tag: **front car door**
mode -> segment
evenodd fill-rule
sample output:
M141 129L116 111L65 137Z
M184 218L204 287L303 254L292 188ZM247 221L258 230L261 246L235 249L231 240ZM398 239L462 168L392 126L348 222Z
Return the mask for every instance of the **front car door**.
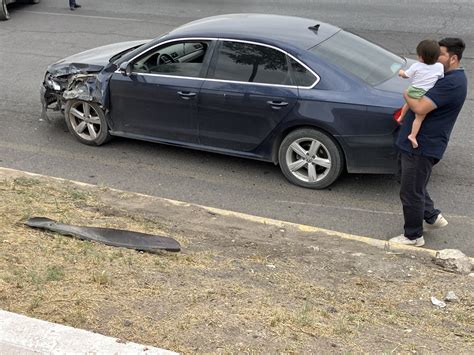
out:
M298 89L293 81L289 68L288 56L282 51L274 47L250 42L235 40L220 40L214 53L206 80L201 88L198 106L200 144L220 149L248 152L255 150L284 118L291 112L298 99Z
M125 75L119 71L114 73L110 82L110 114L113 134L137 138L174 142L193 143L198 143L198 125L196 117L197 100L199 91L203 81L202 77L206 71L211 50L211 40L173 40L157 46L139 55L130 61L132 70L131 75Z

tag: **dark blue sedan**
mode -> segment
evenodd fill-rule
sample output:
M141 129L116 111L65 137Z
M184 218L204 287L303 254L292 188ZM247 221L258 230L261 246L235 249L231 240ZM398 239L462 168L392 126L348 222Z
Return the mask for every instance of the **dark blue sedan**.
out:
M101 146L113 136L127 137L278 163L285 177L294 184L309 188L325 188L334 182L345 169L350 173L393 173L395 164L393 141L397 128L394 116L403 103L402 92L409 83L397 76L398 71L408 65L407 60L351 33L319 21L294 17L257 14L235 14L205 18L182 26L155 40L120 43L90 50L64 59L48 67L42 89L43 113L45 118L49 109L64 111L67 127L81 143Z

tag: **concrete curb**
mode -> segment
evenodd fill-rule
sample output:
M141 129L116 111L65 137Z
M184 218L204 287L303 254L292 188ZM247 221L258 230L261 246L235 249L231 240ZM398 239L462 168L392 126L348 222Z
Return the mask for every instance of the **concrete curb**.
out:
M95 354L137 354L170 355L178 353L153 347L130 342L122 343L118 339L79 329L32 318L17 314L0 310L0 354L64 354L68 353Z
M434 257L438 250L398 244L392 244L385 240L374 239L368 236L360 236L306 225L289 222L251 215L243 213L226 210L164 198L134 192L135 195L163 201L178 206L188 207L193 206L223 216L231 216L253 222L280 227L293 227L298 229L302 232L309 233L323 233L329 236L337 237L342 239L361 242L391 252L407 252L418 253ZM0 167L0 175L22 176L23 175L71 183L90 188L97 188L97 185L71 180L22 171L13 169ZM125 191L112 188L107 189L120 193ZM471 262L474 263L474 258L470 257Z

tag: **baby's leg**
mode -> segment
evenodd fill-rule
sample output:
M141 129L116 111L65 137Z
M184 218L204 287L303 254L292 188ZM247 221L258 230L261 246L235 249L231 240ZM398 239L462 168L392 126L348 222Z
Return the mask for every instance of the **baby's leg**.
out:
M412 126L412 130L408 138L411 142L414 149L418 147L418 143L416 138L419 131L421 127L422 123L426 116L427 115L420 115L416 114Z
M397 120L398 123L401 123L403 121L404 117L406 114L409 108L409 106L405 103L402 108L402 110L398 119Z

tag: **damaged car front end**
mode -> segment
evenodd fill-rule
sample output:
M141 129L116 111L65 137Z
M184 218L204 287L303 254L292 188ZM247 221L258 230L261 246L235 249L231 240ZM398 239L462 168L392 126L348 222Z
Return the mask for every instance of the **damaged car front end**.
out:
M66 101L75 98L86 101L93 101L93 95L97 82L97 72L88 73L87 71L83 75L80 71L76 74L70 74L58 75L57 73L47 71L43 84L41 88L42 116L41 114L42 119L49 121L48 110L59 111L64 111ZM99 98L98 102L102 104L102 100Z
M112 74L117 68L116 62L124 55L144 45L148 40L137 41L125 42L100 47L71 56L61 60L53 64L48 67L42 84L40 96L42 105L42 120L51 121L48 111L66 112L67 103L75 100L92 103L98 106L106 115L107 109L107 102L108 82ZM84 116L88 116L88 112L83 112ZM85 122L93 125L93 122ZM87 111L89 108L83 108Z

